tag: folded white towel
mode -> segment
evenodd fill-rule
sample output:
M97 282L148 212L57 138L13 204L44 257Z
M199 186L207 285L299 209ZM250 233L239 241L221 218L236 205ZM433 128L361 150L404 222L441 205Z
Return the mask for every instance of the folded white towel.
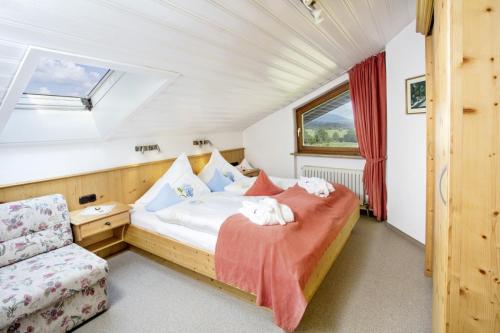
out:
M321 197L328 197L331 192L335 191L335 190L332 184L323 179L315 177L308 178L306 177L301 177L299 180L298 185L303 188L309 193Z
M244 201L239 211L242 214L246 217L253 223L260 225L275 225L279 224L284 225L287 223L294 222L294 215L291 209L286 205L280 204L276 199L270 198L265 198L256 202Z

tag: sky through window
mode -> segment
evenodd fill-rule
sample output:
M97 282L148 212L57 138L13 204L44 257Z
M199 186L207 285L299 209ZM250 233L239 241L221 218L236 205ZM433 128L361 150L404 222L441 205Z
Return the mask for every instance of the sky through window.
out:
M53 59L42 58L35 71L29 83L24 92L26 94L73 97L86 98L94 88L103 78L109 70L109 69L80 64L69 61Z

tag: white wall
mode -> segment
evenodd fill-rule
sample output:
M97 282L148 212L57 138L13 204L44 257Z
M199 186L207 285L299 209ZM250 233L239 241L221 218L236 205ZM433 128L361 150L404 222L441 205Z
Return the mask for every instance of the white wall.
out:
M285 107L277 111L249 127L243 133L243 139L246 156L251 163L256 167L263 169L270 175L282 177L295 177L300 174L301 167L305 165L327 166L331 167L363 169L364 163L364 159L358 159L332 158L301 156L295 157L290 154L296 151L295 122L295 109L306 103L348 79L347 75L343 75Z
M425 205L426 149L426 119L425 114L407 115L405 109L405 79L425 74L425 40L423 36L415 32L415 22L412 22L389 42L386 47L387 85L387 106L388 144L387 179L388 201L388 222L402 231L421 242L425 243Z
M390 41L386 47L388 107L387 111L388 127L387 189L388 193L388 222L417 240L424 243L425 237L425 115L405 115L405 79L425 73L424 37L415 32L415 22L413 22ZM363 169L365 160L359 159L333 158L301 156L295 158L289 154L295 151L295 109L348 79L346 75L332 81L297 101L279 110L249 127L243 133L243 140L246 151L246 155L251 163L275 176L292 177L300 173L300 168L304 165L328 166L342 168Z
M209 135L198 135L167 137L129 139L89 142L57 144L21 145L0 145L0 185L61 176L130 164L152 161L175 157L183 151L190 155L212 150L211 146L206 146L202 150L195 148L192 144L193 139L205 138L211 140L213 146L221 150L242 147L242 135L239 131L232 133L221 133ZM147 152L143 154L134 151L134 147L141 144L159 144L162 152Z

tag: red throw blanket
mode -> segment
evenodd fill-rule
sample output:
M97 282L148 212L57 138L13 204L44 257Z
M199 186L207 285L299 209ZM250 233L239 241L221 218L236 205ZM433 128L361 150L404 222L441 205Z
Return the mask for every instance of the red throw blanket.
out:
M294 213L296 222L285 225L261 226L252 223L240 213L228 218L220 228L215 254L215 267L218 280L252 293L257 296L256 301L258 305L272 308L277 326L292 332L299 324L307 305L303 290L308 280L324 253L346 223L351 213L358 208L359 203L353 192L339 184L334 184L336 191L326 198L321 198L310 194L297 185L275 196L278 202L288 205Z

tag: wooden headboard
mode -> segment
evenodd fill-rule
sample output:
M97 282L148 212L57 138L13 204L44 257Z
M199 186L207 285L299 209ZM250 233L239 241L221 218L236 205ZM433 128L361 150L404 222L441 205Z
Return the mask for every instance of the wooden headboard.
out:
M108 201L117 201L125 203L133 203L154 184L172 164L175 158L131 165L61 177L8 185L0 185L0 202L7 202L56 193L64 195L71 211L90 205L98 204ZM199 173L210 157L210 153L189 156L189 160L195 173ZM244 148L221 151L221 153L229 163L240 162L244 159ZM79 196L96 193L97 201L86 205L79 205Z

